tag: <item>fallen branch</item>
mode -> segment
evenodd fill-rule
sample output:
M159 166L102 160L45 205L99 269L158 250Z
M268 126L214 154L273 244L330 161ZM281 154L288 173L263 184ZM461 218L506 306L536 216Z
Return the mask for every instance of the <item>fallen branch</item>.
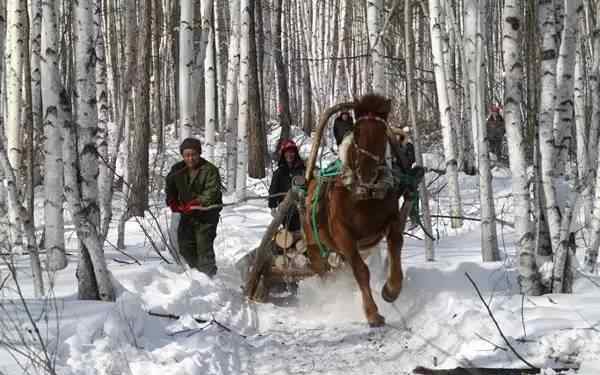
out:
M222 323L218 321L212 316L210 320L208 320L196 317L192 318L199 324L209 323L204 326L199 328L189 329L184 330L171 333L170 335L174 335L188 332L193 331L201 331L213 324L230 333L234 333L243 338L247 338L247 336L239 333L233 330L227 326ZM152 316L171 319L174 320L179 320L181 316L168 313L160 313L149 311L148 310L148 314Z
M441 215L431 215L432 218L436 218L455 219L459 219L469 221L481 221L481 219L480 218L470 217L461 216ZM504 225L509 227L514 228L514 223L508 222L498 218L494 219L500 223Z
M514 348L504 334L494 316L489 306L484 299L477 285L471 277L468 272L464 272L466 276L471 283L475 289L480 299L486 308L490 317L494 323L498 331L505 342L509 348L516 356L520 360L525 364L531 369L535 369L539 370L540 369L533 365L521 356Z
M533 369L518 369L496 368L467 368L459 367L452 369L432 369L419 366L413 370L413 374L432 375L512 375L533 374L537 374L541 373L541 369L537 368ZM572 369L552 369L557 373L564 371L570 370Z

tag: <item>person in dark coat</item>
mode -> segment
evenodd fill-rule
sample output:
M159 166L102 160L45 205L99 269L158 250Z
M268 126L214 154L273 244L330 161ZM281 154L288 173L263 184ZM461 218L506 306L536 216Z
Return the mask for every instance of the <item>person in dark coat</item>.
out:
M334 121L334 128L333 126L334 137L336 141L337 147L341 144L343 140L346 135L352 132L353 126L353 121L351 117L349 112L342 112Z
M496 156L497 160L503 160L505 155L502 155L502 149L504 138L505 131L505 127L503 118L500 114L500 108L494 104L490 109L490 115L489 115L486 123L490 150L488 150Z
M280 146L278 167L273 174L269 190L269 195L281 193L285 193L292 187L292 179L296 176L303 176L305 172L305 165L299 154L296 144L291 140L283 140ZM298 212L296 208L292 207L286 215L284 222L284 226L291 231L296 231L300 229L300 221ZM277 206L282 202L285 196L282 195L274 197L269 197L268 206L271 210L271 214L275 216Z
M181 143L180 150L183 160L173 165L166 179L166 203L174 213L180 213L181 217L177 231L177 235L180 253L188 265L211 277L216 274L217 269L213 244L215 239L221 208L217 206L222 204L222 187L218 168L200 156L201 152L201 142L194 138L187 138ZM213 209L202 209L212 205L218 205Z

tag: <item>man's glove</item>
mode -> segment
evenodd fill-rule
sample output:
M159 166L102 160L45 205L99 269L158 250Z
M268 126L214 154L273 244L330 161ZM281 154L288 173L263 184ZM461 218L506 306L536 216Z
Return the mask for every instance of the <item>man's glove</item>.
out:
M177 201L173 199L168 202L168 205L172 212L176 213L181 212L180 210L180 206Z
M179 206L180 212L187 215L191 214L194 210L195 209L201 208L202 206L201 202L196 199L194 199L190 201Z

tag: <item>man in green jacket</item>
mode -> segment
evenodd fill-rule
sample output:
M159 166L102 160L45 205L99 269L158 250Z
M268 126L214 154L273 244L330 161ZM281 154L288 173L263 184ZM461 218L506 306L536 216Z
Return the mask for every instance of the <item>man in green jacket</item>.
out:
M218 168L200 156L201 152L201 142L194 138L187 138L182 143L179 149L184 160L173 165L166 179L166 196L167 204L173 212L181 213L177 234L180 253L188 265L211 277L215 275L217 270L213 245L216 233L222 201L221 181Z

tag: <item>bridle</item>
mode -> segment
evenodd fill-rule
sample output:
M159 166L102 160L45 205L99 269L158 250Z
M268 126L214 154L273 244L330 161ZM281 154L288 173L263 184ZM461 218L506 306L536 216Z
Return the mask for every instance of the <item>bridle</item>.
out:
M376 172L369 181L365 181L358 165L357 166L358 161L355 158L353 169L357 179L356 191L358 195L367 198L373 197L381 195L381 184L378 180L386 167L385 162L385 156L381 157L362 147L360 147L356 141L359 136L354 136L352 142L352 144L356 152L372 160L376 163ZM360 117L356 121L354 131L358 133L360 129L361 122L366 121L374 122L379 125L383 125L386 129L386 139L389 126L385 118L369 113Z

